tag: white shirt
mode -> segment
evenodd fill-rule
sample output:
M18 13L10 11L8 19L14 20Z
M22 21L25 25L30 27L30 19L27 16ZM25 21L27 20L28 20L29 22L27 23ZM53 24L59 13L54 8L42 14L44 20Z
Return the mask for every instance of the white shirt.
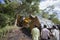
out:
M57 39L58 40L59 40L59 30L55 29L52 31L52 33Z
M41 32L41 37L44 39L48 39L49 34L50 32L47 28L43 28Z

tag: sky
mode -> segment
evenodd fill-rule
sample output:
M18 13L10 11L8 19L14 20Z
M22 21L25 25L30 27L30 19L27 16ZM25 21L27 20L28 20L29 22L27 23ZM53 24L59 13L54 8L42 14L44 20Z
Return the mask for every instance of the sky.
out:
M4 0L0 0L0 2L1 4L5 4Z
M41 0L40 3L39 7L41 7L39 8L43 10L49 6L54 5L54 7L53 12L54 10L57 14L58 19L60 20L60 0ZM52 12L52 11L51 10L51 12Z

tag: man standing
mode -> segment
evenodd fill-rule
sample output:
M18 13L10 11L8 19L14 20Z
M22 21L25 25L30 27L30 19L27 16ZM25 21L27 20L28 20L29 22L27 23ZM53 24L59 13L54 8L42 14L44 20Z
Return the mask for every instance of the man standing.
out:
M58 40L59 40L59 32L58 27L57 29L54 25L53 28L52 33L55 38L53 39Z
M35 40L39 40L40 32L38 28L37 27L36 25L32 30L31 32L32 36L32 39Z
M47 28L47 26L45 24L44 27L41 32L41 36L42 40L48 40L48 39L50 32Z

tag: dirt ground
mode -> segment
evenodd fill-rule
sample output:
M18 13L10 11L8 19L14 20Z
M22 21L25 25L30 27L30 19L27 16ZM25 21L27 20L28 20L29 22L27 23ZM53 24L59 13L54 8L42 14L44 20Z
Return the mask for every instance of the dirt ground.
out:
M31 32L27 30L29 29L24 28L20 28L16 30L12 30L12 32L9 32L7 35L7 39L2 39L5 40L32 40L32 38L30 33Z
M7 40L32 40L32 38L30 34L29 35L29 31L26 30L28 29L22 28L24 29L15 30L8 34Z

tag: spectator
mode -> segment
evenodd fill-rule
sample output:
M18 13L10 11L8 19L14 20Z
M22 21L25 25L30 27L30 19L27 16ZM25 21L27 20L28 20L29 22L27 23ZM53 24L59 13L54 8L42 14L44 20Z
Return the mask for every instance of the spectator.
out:
M37 27L36 25L32 30L31 32L32 36L32 39L35 40L39 40L40 32L38 28Z
M55 38L53 39L58 40L59 40L59 32L58 27L57 29L54 25L53 28L52 33Z
M41 32L41 36L42 40L48 40L50 36L49 37L50 32L46 27L48 26L44 25L44 27Z

